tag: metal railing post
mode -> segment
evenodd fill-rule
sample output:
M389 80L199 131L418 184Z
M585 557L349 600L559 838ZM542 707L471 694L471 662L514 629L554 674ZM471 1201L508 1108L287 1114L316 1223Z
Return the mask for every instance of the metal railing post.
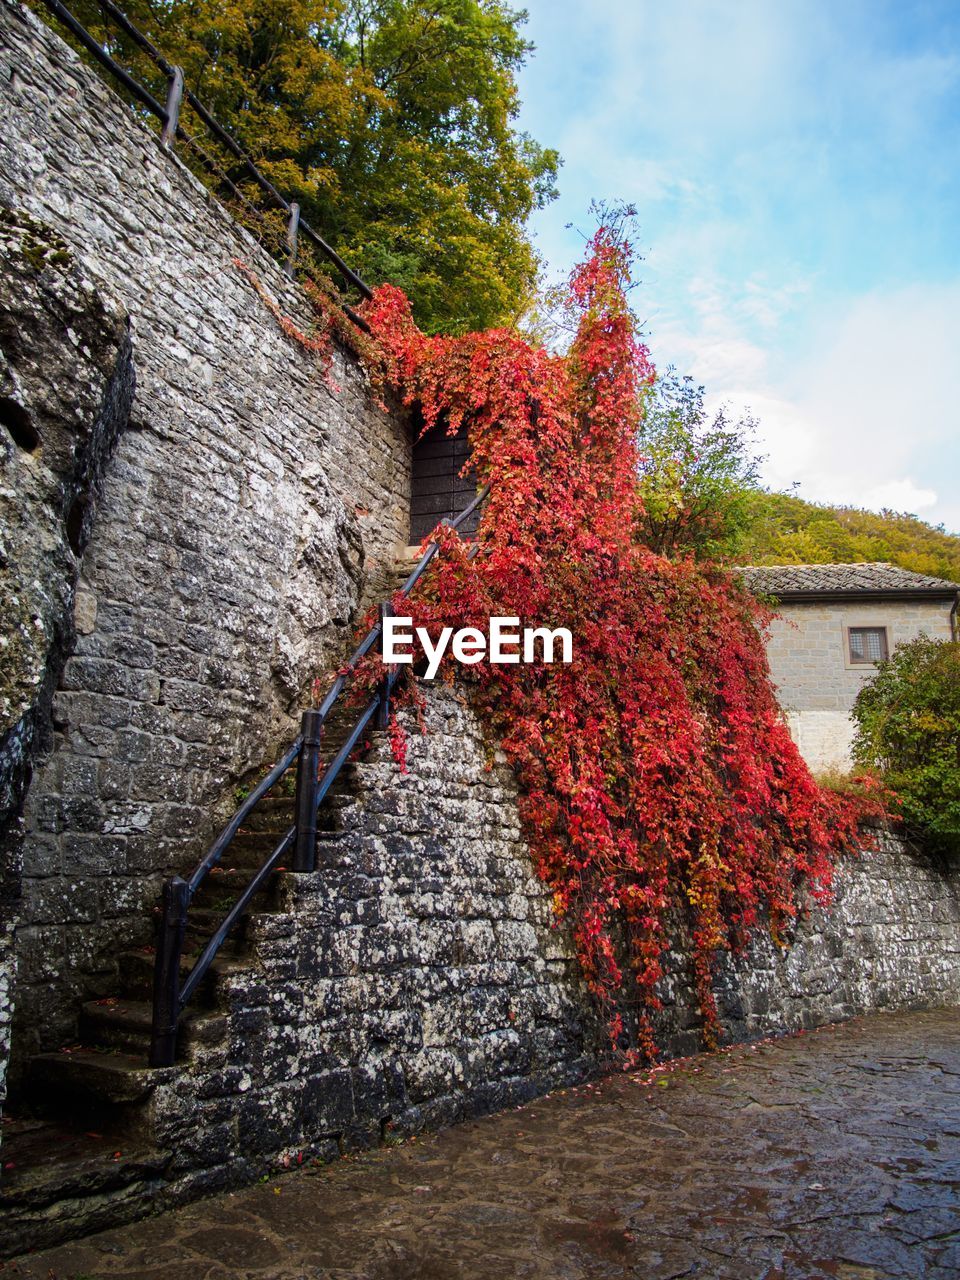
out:
M165 111L165 118L160 138L161 144L165 146L170 146L175 142L184 91L184 74L182 68L178 66L173 66L169 83Z
M357 289L363 298L372 299L373 291L308 222L292 202L288 202L271 182L264 176L239 144L217 121L196 95L185 85L182 70L168 62L162 54L111 0L99 0L99 6L112 20L153 62L168 78L168 100L164 106L127 71L115 61L60 0L41 0L98 63L138 102L162 123L161 142L166 146L172 145L176 136L181 105L184 100L213 136L230 151L272 203L290 214L294 231L306 236L334 266L347 283ZM343 310L360 329L370 332L368 322L341 299ZM236 185L221 173L214 163L213 169L235 195ZM195 139L189 139L204 155ZM292 263L288 261L287 268L292 274Z
M296 837L292 867L295 872L312 872L316 869L317 799L323 720L318 710L305 710L302 717L302 744L298 764L295 807Z
M292 201L289 206L289 216L286 234L286 240L288 251L288 255L285 269L288 276L293 277L297 257L300 216L300 206L298 202Z
M190 894L189 885L178 875L164 885L161 931L158 941L154 979L153 1019L149 1064L154 1067L172 1066L175 1058L177 1027L180 1010L180 967Z
M376 720L376 727L381 730L385 730L388 726L390 717L390 695L391 685L389 669L384 662L384 673L379 688L379 702ZM386 619L392 615L388 604L380 603L380 641L379 646L382 661L384 652L384 636Z

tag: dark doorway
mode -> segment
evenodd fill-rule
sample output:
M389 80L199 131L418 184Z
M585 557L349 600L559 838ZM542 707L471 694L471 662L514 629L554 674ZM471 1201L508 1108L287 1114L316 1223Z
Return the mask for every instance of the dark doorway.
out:
M476 496L477 487L475 474L471 467L462 477L459 473L469 458L470 452L465 425L455 436L447 435L440 425L413 446L412 465L410 543L417 544L444 518L450 518L462 512ZM479 519L479 511L472 513L459 530L464 537L475 533Z

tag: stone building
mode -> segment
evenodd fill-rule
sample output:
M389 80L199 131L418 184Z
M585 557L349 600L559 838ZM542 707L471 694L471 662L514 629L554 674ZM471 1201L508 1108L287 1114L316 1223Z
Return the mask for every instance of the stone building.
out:
M281 782L195 892L175 974L187 974L250 885L262 886L184 1007L174 1064L148 1066L159 901L164 886L193 869L269 764L288 751L316 685L340 666L367 605L396 580L398 554L471 495L463 437L417 440L417 423L379 402L351 350L337 345L329 371L281 331L250 277L305 331L313 319L306 295L90 68L26 7L2 0L0 27L0 623L5 644L0 673L0 1092L8 1058L11 1084L0 1189L0 1257L256 1179L269 1168L337 1154L516 1103L595 1069L607 1043L575 959L522 837L515 781L460 692L427 685L426 736L412 739L407 775L400 775L381 730L325 807L313 872L279 863L295 800ZM949 871L890 835L839 871L836 911L812 910L786 953L761 934L748 953L718 960L718 996L729 1036L752 1037L884 1007L960 1000L960 893ZM670 957L658 1037L670 1053L698 1046L696 1004L681 937Z
M775 600L779 615L771 625L768 648L771 671L794 738L811 768L817 771L849 767L853 728L850 714L857 695L864 683L899 644L925 634L936 639L956 638L956 616L960 587L956 583L912 572L884 563L746 567L741 571L748 586L757 593Z

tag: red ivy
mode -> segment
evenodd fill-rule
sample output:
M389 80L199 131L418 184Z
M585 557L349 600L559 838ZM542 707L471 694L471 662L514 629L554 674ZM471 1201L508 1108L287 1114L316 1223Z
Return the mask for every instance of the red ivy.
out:
M860 845L859 820L883 812L880 802L837 796L816 785L790 737L772 691L761 632L764 612L730 575L710 566L658 557L640 543L636 445L641 388L654 376L648 352L638 339L625 293L631 261L629 245L602 227L570 281L570 303L580 323L568 355L550 355L505 328L456 338L426 336L415 325L403 291L382 285L362 311L374 334L371 373L423 414L425 428L455 432L466 421L478 475L493 483L471 560L457 535L440 530L441 553L405 611L434 634L443 626L486 628L492 615L518 616L522 625L567 626L573 634L574 661L568 665L475 665L460 672L474 684L475 703L490 732L501 742L521 785L521 819L540 876L551 889L557 915L569 921L587 984L607 1008L613 1039L623 1031L617 1007L630 975L640 1010L639 1044L644 1053L655 1053L650 1023L671 914L679 904L689 912L694 947L693 966L708 1044L716 1043L720 1028L711 980L716 951L743 946L751 928L764 919L776 939L795 916L802 883L824 900L837 854ZM381 676L371 659L370 684ZM403 757L393 729L394 755Z

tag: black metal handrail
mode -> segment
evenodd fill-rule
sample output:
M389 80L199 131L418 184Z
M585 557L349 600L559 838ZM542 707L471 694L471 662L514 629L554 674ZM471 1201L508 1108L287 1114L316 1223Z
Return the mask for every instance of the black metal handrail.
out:
M292 869L296 872L313 872L316 868L317 811L373 719L384 729L389 719L391 693L398 675L388 668L375 695L357 717L346 738L320 777L320 747L324 724L360 661L382 640L384 619L391 608L386 602L380 606L380 619L373 625L337 675L319 707L302 712L302 732L249 795L212 844L188 879L176 876L164 885L161 929L156 955L150 1066L171 1066L175 1057L177 1029L181 1015L228 936L257 892L262 888L286 854L293 850ZM182 981L180 972L190 901L223 855L254 808L297 763L295 821L247 885ZM397 594L408 597L440 548L433 538ZM488 483L462 512L441 524L455 530L480 506L491 490Z
M252 180L263 190L273 203L288 214L288 269L291 273L296 260L298 237L302 235L309 239L340 274L365 300L373 297L372 290L308 222L302 218L298 203L285 199L277 189L259 170L247 154L184 83L182 69L168 62L153 44L111 0L99 0L100 5L135 44L149 56L168 80L167 101L162 105L112 57L60 0L43 0L44 4L74 36L77 40L138 102L162 122L161 142L168 147L178 138L191 141L179 122L181 104L185 99L210 132L244 167ZM349 318L364 331L370 332L366 321L341 299L341 306Z

